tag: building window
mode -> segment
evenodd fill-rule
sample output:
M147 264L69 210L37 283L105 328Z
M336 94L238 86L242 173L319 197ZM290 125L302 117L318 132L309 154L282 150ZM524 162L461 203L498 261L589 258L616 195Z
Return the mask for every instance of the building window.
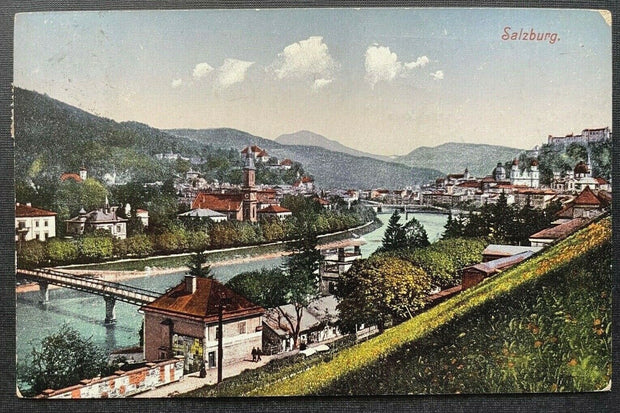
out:
M37 221L39 220L35 221L35 227L39 227L39 221Z
M243 321L238 323L238 333L241 334L246 334L246 321Z
M44 220L44 226L47 227L49 226L48 223L47 219L45 222Z

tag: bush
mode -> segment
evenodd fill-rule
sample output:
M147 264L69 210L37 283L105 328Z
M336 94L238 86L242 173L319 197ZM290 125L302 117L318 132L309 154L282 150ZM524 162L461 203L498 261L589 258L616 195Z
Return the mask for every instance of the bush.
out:
M152 254L154 249L153 244L150 238L146 235L137 235L126 239L126 251L127 255L139 257L144 257L148 256Z
M46 253L52 265L61 265L75 262L79 255L78 247L74 241L70 240L64 240L53 238L46 242Z
M18 247L17 262L18 268L33 269L45 265L47 260L45 248L43 242L38 240L29 240L18 244L17 249Z
M97 261L113 257L114 249L113 239L109 236L83 236L78 241L78 251L80 260L84 262Z

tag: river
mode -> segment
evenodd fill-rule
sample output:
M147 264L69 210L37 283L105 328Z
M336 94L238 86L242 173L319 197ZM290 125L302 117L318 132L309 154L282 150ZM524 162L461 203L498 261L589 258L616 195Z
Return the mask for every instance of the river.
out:
M42 338L57 332L62 324L66 323L86 337L90 337L93 343L109 350L137 345L139 341L138 333L143 319L136 306L121 302L116 303L116 324L112 327L106 327L103 322L105 314L105 304L102 297L64 288L49 290L50 301L45 307L38 303L38 292L29 292L17 294L16 318L16 347L18 364L24 362L29 356L32 346L38 346ZM185 271L169 274L144 277L124 281L121 283L164 293L169 288L176 285L183 279ZM213 272L216 279L226 282L236 274L266 267L270 268L282 264L282 258L273 258L238 264L214 267ZM440 237L447 219L447 215L423 213L412 214L425 228L432 243ZM381 214L383 225L375 230L363 236L368 243L361 248L364 257L368 257L380 245L390 214ZM404 214L400 221L404 222Z

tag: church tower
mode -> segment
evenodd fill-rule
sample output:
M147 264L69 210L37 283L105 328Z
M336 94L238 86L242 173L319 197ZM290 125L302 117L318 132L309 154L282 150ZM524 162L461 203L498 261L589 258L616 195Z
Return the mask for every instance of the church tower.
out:
M243 198L242 206L243 212L243 221L257 222L257 201L255 185L255 170L256 170L252 156L250 155L250 151L247 152L243 169L243 188L242 186Z

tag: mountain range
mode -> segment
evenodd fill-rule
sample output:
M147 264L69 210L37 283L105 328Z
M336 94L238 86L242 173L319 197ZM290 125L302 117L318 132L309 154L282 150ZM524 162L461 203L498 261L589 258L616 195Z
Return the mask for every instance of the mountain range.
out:
M498 162L505 162L517 157L524 150L516 148L495 145L464 143L447 143L434 147L418 147L406 155L390 157L363 152L343 145L338 142L306 130L288 134L281 135L275 139L276 142L287 145L311 145L360 157L368 157L385 161L400 163L408 166L440 170L443 174L456 173L462 173L466 167L473 176L484 176L489 174Z
M155 158L154 154L172 152L188 157L203 157L210 152L229 153L230 149L238 151L249 144L256 144L267 150L271 156L291 159L302 164L306 172L314 177L317 186L324 188L371 188L375 187L400 188L417 183L425 183L441 175L440 171L427 168L408 167L402 164L387 162L367 157L359 157L314 146L298 145L286 145L241 131L228 128L192 130L184 129L160 130L138 122L118 122L95 115L40 93L15 87L14 92L15 122L15 175L16 181L43 175L55 180L64 172L76 172L82 164L88 167L89 175L100 178L113 171L122 173L129 179L145 181L154 180L165 180L173 170Z

